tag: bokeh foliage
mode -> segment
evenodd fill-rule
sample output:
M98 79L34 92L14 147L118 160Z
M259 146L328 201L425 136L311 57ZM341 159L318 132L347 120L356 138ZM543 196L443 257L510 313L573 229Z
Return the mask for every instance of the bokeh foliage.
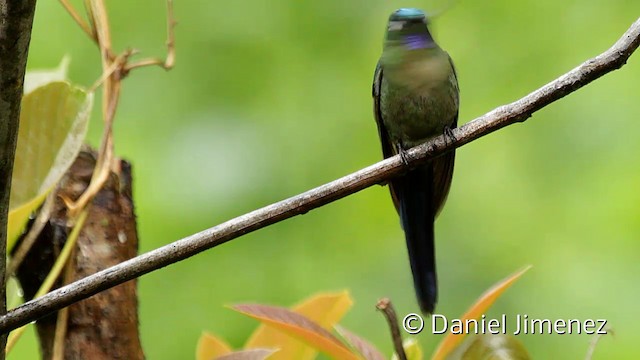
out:
M177 64L175 70L142 69L126 80L115 127L117 153L133 162L135 195L142 251L149 250L258 207L311 188L379 160L381 155L371 111L371 81L388 13L406 5L434 10L446 2L384 0L177 1ZM521 313L544 318L606 318L616 331L615 339L604 339L596 352L597 359L635 359L640 352L638 314L640 262L640 101L640 55L634 55L627 66L543 110L522 125L511 126L459 149L451 195L437 223L438 258L441 293L438 312L451 316L459 315L478 294L506 273L525 264L534 264L533 271L493 307L492 315ZM143 277L139 284L142 340L149 359L190 359L202 329L222 334L238 347L255 323L221 307L225 304L253 301L287 306L317 291L350 288L357 304L342 324L374 342L388 354L391 349L384 321L373 306L380 296L391 296L399 313L417 311L400 225L385 188L378 186ZM460 117L462 123L520 97L609 47L640 14L640 2L633 0L585 0L461 1L433 23L435 36L457 63L462 99ZM65 54L71 54L70 79L88 86L100 75L98 52L55 0L38 2L28 67L53 68ZM109 2L115 45L143 49L143 55L164 54L164 1ZM582 358L590 339L588 335L528 336L521 338L534 358ZM21 343L11 358L32 359L37 351L32 338ZM95 110L89 138L94 145L99 142L99 113ZM426 334L420 338L428 354L441 338Z

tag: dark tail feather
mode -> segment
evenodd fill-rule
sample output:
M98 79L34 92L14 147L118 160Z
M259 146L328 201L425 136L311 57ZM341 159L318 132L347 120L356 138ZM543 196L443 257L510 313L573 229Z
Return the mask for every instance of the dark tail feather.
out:
M431 163L411 171L396 181L393 187L397 189L400 205L400 214L405 234L411 268L413 274L414 284L421 311L432 315L437 301L437 280L435 258L434 235L434 222L436 209L433 208L433 167Z

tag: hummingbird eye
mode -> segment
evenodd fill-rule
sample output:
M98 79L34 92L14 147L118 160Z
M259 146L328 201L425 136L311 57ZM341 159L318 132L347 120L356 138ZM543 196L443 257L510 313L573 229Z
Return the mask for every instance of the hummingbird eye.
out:
M397 31L402 30L405 24L405 22L403 21L390 21L388 24L388 31Z
M389 21L388 26L388 31L399 31L412 28L422 25L423 26L428 25L424 18L422 19L415 19L399 20L395 20Z

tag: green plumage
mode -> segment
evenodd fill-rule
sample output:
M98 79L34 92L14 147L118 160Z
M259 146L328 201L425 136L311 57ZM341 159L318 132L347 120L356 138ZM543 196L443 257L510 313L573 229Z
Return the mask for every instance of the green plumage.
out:
M443 134L446 127L451 126L458 111L458 92L457 81L448 54L439 48L404 51L401 61L391 62L384 55L379 64L384 70L380 91L380 108L383 122L390 135L392 142L401 143L406 148L413 147L435 136ZM398 51L398 49L389 49L384 51Z
M422 143L457 126L459 95L456 73L449 55L436 44L429 32L424 14L418 9L400 9L390 16L382 55L375 72L373 88L374 111L385 158ZM421 308L424 312L432 313L437 299L437 278L436 274L433 223L436 215L444 203L450 187L453 171L454 153L451 152L413 170L401 178L390 181L391 194L400 216L405 234L416 291Z

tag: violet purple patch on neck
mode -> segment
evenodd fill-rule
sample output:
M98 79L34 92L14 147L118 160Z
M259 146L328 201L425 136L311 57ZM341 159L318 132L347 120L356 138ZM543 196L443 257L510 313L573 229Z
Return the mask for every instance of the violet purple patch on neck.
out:
M429 37L422 34L417 35L407 35L405 38L405 44L410 50L423 49L432 46L432 41Z

